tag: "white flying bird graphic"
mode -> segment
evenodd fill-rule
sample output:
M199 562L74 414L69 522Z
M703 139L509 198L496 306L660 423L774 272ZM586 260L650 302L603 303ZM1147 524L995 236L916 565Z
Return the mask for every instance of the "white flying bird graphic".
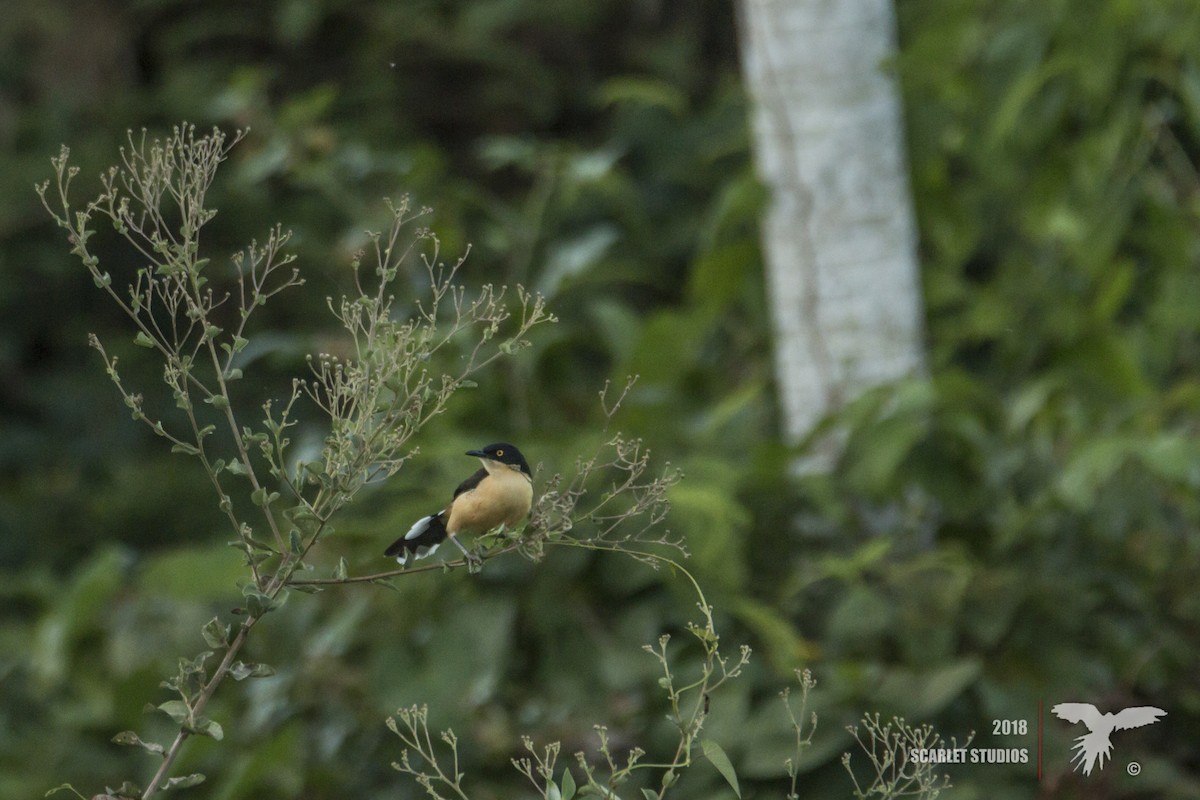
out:
M1109 736L1113 731L1135 728L1155 723L1168 713L1160 708L1145 706L1127 708L1114 714L1110 712L1101 714L1095 706L1085 703L1061 703L1052 707L1051 712L1062 719L1072 723L1083 722L1089 730L1088 734L1078 737L1073 749L1077 751L1071 760L1077 763L1075 769L1083 768L1084 774L1090 774L1094 766L1099 766L1102 770L1105 759L1110 758L1112 747Z

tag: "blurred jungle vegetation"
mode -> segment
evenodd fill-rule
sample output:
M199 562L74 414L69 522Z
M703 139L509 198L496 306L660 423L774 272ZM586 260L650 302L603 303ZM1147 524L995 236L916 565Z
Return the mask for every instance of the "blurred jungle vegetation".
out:
M247 399L279 391L334 334L324 299L345 288L351 256L388 218L381 198L410 194L430 215L448 259L471 250L461 277L468 283L523 284L545 295L560 322L535 333L533 347L484 376L419 437L420 456L343 517L322 558L360 573L385 568L379 552L417 516L431 512L474 464L460 454L497 438L517 442L544 476L565 470L601 436L600 388L641 376L613 424L683 470L668 525L689 539L692 569L715 607L723 642L754 647L750 668L713 697L706 734L726 748L747 798L783 798L793 735L777 694L806 666L819 680L810 702L821 722L801 765L800 798L851 797L839 756L854 744L846 728L868 711L902 715L983 747L1036 747L1034 737L993 736L991 720L1037 720L1039 703L1154 704L1170 712L1158 726L1122 733L1112 765L1087 779L1070 771L1069 748L1078 731L1047 716L1042 785L1029 765L950 768L953 798L1200 797L1200 440L1200 6L1191 0L898 0L899 58L925 297L929 376L863 396L830 422L848 431L845 453L831 474L794 476L788 466L802 449L779 441L757 219L765 199L753 173L733 7L723 1L579 0L245 0L7 0L0 35L0 799L37 797L62 781L95 789L152 771L153 756L109 742L118 730L169 730L141 709L167 698L157 683L202 647L200 625L236 604L243 568L200 470L130 419L85 337L95 331L149 397L161 376L46 218L32 189L65 142L89 194L132 130L159 136L181 121L249 131L212 187L211 253L231 253L278 222L290 229L307 286L264 309L247 368ZM669 743L657 663L640 649L693 617L695 600L680 580L613 557L561 551L535 566L512 555L477 575L424 573L386 587L344 587L295 597L256 629L249 655L276 668L276 676L222 686L210 709L226 739L190 741L178 770L209 775L193 795L219 799L421 797L420 789L390 767L401 747L383 721L399 707L427 702L432 726L457 730L468 784L477 799L534 796L510 764L524 735L564 741L564 752L594 748L593 724L606 724L617 748ZM686 771L680 798L732 797L719 772L703 762Z

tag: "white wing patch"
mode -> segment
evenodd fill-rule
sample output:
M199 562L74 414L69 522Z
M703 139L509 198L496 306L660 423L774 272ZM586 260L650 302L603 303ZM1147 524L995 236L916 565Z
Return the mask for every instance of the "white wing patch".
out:
M411 540L418 537L425 532L428 528L435 515L431 515L422 518L415 523L404 536L404 540Z
M427 557L435 553L440 545L440 542L431 546L422 545L417 547L414 553L410 554L414 561ZM408 561L410 555L409 551L405 550L396 558L397 563L404 566Z

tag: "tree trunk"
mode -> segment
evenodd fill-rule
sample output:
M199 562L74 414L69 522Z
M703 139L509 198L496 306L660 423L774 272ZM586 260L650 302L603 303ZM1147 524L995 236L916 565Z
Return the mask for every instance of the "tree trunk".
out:
M775 343L776 370L787 438L794 442L805 436L822 417L869 388L923 369L921 302L915 255L915 228L908 183L898 91L884 63L895 51L895 24L891 0L742 0L740 22L744 73L754 104L752 119L758 171L772 194L763 233ZM833 444L827 441L817 459L827 463Z

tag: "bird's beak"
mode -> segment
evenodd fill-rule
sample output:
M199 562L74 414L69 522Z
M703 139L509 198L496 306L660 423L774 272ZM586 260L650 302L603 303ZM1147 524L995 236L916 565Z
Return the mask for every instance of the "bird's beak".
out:
M477 457L482 458L489 458L483 451L479 450L466 451L465 455Z

